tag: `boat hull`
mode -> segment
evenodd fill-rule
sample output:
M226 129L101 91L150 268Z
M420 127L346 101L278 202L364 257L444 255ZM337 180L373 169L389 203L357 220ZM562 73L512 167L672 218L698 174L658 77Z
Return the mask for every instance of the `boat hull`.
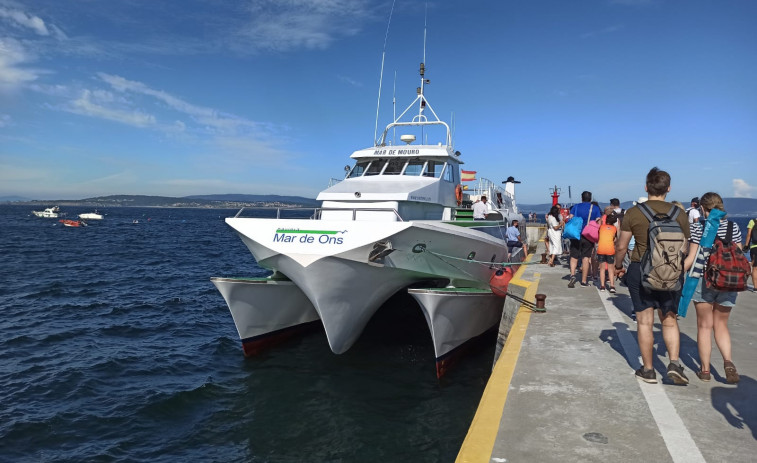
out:
M58 221L64 225L64 226L69 227L77 227L86 226L86 223L81 221L75 220L62 219Z
M504 298L493 294L490 290L470 288L411 288L407 291L418 302L422 309L431 333L435 352L437 372L438 377L443 376L456 358L456 354L465 344L492 329L499 323L504 307Z
M383 222L288 220L230 218L226 222L237 231L260 265L286 275L308 298L321 319L332 351L339 354L349 349L357 339L374 313L389 297L411 285L424 282L433 286L452 286L486 289L493 269L487 263L504 261L507 253L504 241L470 227L460 227L439 221Z
M310 301L292 281L268 278L221 278L215 277L210 280L223 296L231 313L246 356L254 355L271 346L277 344L301 331L318 323L319 317Z

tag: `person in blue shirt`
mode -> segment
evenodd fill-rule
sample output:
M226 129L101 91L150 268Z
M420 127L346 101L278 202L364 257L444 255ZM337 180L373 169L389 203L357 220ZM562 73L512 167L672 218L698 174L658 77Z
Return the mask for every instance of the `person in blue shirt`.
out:
M507 228L505 233L507 242L508 251L512 258L513 250L516 248L523 248L523 240L520 232L518 228L519 223L518 220L513 220L510 227Z
M590 262L594 248L594 243L582 236L579 240L570 239L570 279L568 285L569 288L574 288L576 281L575 272L580 258L582 262L581 287L588 287L587 278L591 263ZM591 204L592 198L592 193L588 191L584 191L581 196L582 202L573 206L570 211L570 218L577 217L582 217L584 229L590 220L595 220L601 217L602 213L601 208Z

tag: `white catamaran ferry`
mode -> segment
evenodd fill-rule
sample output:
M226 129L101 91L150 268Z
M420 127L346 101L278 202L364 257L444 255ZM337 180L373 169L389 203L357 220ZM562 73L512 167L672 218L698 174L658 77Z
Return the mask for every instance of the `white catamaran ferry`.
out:
M414 101L388 126L374 146L354 152L345 178L317 195L323 205L306 218L286 218L280 209L274 218L246 218L244 209L226 221L239 235L261 267L274 271L269 278L211 278L228 304L247 356L311 323L322 322L331 350L338 354L349 350L380 306L398 291L409 291L421 305L433 339L439 377L443 374L454 350L498 324L505 301L490 291L490 279L500 263L522 260L522 255L509 257L504 234L507 223L517 218L523 224L514 199L514 178L510 177L503 188L484 178L475 179L471 188L461 188L461 153L454 149L448 124L439 119L424 95L425 71L423 62L420 69L421 83ZM470 205L484 195L488 197L486 220L473 220ZM401 133L399 146L392 144L391 138L396 131Z

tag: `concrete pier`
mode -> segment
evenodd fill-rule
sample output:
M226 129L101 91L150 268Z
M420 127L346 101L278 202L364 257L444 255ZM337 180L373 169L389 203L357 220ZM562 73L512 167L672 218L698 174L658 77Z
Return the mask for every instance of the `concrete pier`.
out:
M567 289L568 260L563 258L563 264L552 267L538 263L521 267L513 281L525 301L534 302L535 293L546 293L545 313L534 312L527 302L510 309L510 320L506 322L506 337L474 419L458 456L457 462L631 462L651 460L661 462L757 462L757 292L742 292L729 322L732 340L733 360L741 376L739 384L726 384L722 360L713 340L712 381L703 383L695 374L698 369L696 313L692 303L686 316L679 319L681 334L681 361L690 382L687 386L674 385L665 375L668 360L657 317L655 325L656 357L654 365L659 384L647 384L635 378L634 372L640 365L635 323L629 317L631 306L627 288L616 283L617 293L599 292L597 285ZM540 262L544 246L541 242L527 262Z

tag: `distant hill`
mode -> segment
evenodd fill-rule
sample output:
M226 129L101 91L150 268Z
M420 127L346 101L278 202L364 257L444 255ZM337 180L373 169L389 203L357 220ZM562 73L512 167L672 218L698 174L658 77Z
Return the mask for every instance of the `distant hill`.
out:
M295 196L265 195L235 194L214 194L212 195L194 195L183 197L189 199L197 199L213 201L236 202L278 202L282 203L304 205L316 207L320 205L320 202L314 199Z
M723 198L724 204L729 216L753 216L757 217L757 199L751 198ZM524 213L535 212L538 214L546 214L551 207L551 203L542 203L540 204L518 204L519 210ZM622 208L627 209L634 205L634 201L625 201L620 203ZM681 201L685 208L690 206L690 198L687 202ZM600 206L604 207L609 204L600 202Z
M90 206L102 208L109 207L183 207L216 208L265 207L318 207L321 203L313 199L294 196L262 195L202 195L182 197L151 196L145 195L111 195L73 200L41 200L25 201L31 205Z
M0 196L0 202L25 202L32 201L30 200L32 199L19 196Z

